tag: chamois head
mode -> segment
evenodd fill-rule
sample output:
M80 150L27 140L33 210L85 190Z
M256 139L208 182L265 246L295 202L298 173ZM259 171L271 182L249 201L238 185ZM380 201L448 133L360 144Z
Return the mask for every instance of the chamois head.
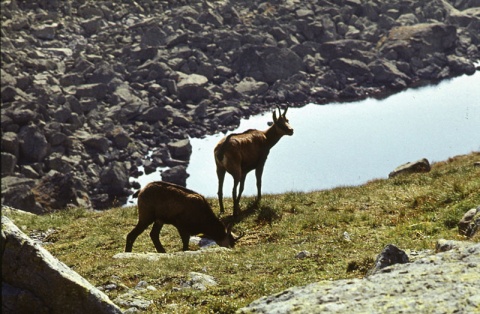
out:
M231 230L233 225L231 224L229 224L226 228L226 233L225 237L222 240L218 241L217 242L218 245L223 247L232 248L233 248L235 244L238 240L244 236L244 233L243 233L239 235L234 234Z
M288 135L293 135L294 131L292 127L289 125L289 121L286 117L286 113L288 109L288 107L287 106L282 115L280 108L277 105L277 108L279 112L279 116L277 119L276 111L273 112L273 120L274 124L273 124L281 134Z

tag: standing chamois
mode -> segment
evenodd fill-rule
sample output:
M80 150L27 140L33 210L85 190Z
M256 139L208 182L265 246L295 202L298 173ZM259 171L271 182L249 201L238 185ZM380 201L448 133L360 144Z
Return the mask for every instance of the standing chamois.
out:
M271 148L278 142L283 135L293 135L294 131L285 115L288 109L288 106L282 114L280 108L277 106L280 115L277 119L276 111L273 112L273 123L267 130L263 131L252 129L246 131L240 134L231 134L219 141L214 150L216 166L216 170L218 178L218 192L220 211L224 213L223 198L223 184L226 172L230 173L233 177L234 181L232 195L234 203L234 208L233 213L235 217L238 214L241 195L244 189L244 183L247 175L251 170L255 169L257 189L257 204L261 199L261 186L262 175L265 163ZM237 196L237 187L240 182L239 192Z
M177 229L183 242L183 251L188 250L190 236L202 233L217 242L220 246L227 247L233 247L237 238L235 239L231 232L230 227L226 228L213 212L209 204L203 196L195 192L174 184L160 181L148 183L142 190L136 192L133 197L138 196L138 214L139 218L136 226L127 236L125 252L131 252L134 243L136 239L149 225L154 224L150 233L151 239L158 253L165 253L165 250L161 243L159 238L161 230L164 224L173 224Z

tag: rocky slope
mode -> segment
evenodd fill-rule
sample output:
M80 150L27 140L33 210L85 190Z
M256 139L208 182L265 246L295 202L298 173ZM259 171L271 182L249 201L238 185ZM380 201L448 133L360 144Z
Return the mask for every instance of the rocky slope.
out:
M383 269L378 273L363 279L343 280L315 283L301 287L294 287L274 295L262 298L237 311L239 313L363 313L477 313L480 306L480 297L477 286L480 279L479 265L480 261L480 243L459 242L440 240L437 245L437 251L444 252L428 256L407 264L398 264Z
M226 130L239 123L239 119L281 105L300 106L308 102L345 101L372 96L381 96L409 87L475 71L474 62L480 58L480 2L476 0L437 0L425 2L412 0L274 1L209 1L205 0L161 1L142 0L118 1L32 1L8 0L1 3L2 24L1 57L2 203L37 213L78 205L100 209L125 200L129 192L128 176L138 176L141 164L149 173L162 164L171 168L163 174L164 179L184 184L188 175L186 169L191 151L189 138Z
M262 297L243 308L238 309L237 313L383 313L477 313L480 306L480 296L478 292L480 257L479 229L480 223L480 206L467 212L458 225L461 235L467 226L473 227L468 235L469 241L437 240L436 250L404 251L392 244L386 245L365 277L361 279L328 280L290 288L274 295ZM2 257L2 313L38 312L63 313L67 307L71 313L120 313L120 306L124 313L135 313L139 310L152 311L151 305L158 301L150 294L158 288L150 284L151 280L141 280L133 287L129 287L115 274L104 284L95 288L77 273L55 258L43 248L51 231L39 232L35 230L27 237L7 216L18 215L34 216L33 214L2 206L2 231L0 240ZM230 249L218 247L205 239L191 237L191 245L205 246L201 250L161 254L153 253L116 253L112 259L144 260L160 265L167 259L194 258L199 255L212 254L228 255L232 253ZM187 279L172 289L176 291L187 289L206 291L208 287L220 284L215 277L202 272L188 271ZM112 301L103 293L113 290L120 291ZM295 257L302 259L311 254L303 250ZM79 296L72 300L71 294ZM174 303L170 310L176 309Z

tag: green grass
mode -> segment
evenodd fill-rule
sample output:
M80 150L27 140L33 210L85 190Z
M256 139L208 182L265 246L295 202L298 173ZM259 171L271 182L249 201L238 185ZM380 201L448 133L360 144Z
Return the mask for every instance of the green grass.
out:
M279 195L264 195L260 206L255 207L252 197L241 201L242 215L235 223L234 232L246 232L232 252L203 254L196 256L179 256L154 262L111 258L124 250L126 234L136 225L136 207L115 208L101 213L75 209L43 216L30 216L13 213L8 215L27 234L53 228L57 231L48 236L46 249L96 286L114 282L124 287L107 293L112 299L143 279L158 290L142 293L154 302L147 312L158 313L231 313L260 297L278 292L290 287L318 281L363 277L372 266L375 258L385 245L392 243L403 249L433 249L438 238L465 239L458 234L457 223L467 210L480 205L480 167L474 167L473 163L480 160L480 153L473 153L433 164L432 172L400 176L385 180L375 180L359 187L344 187L308 193L287 193ZM204 291L178 289L191 271L203 272L215 277L219 284ZM160 237L167 252L181 251L181 240L173 226L165 226ZM133 252L156 252L145 231L134 244ZM295 257L299 251L307 251L311 254L302 260ZM218 212L217 199L210 199L214 210ZM232 207L231 199L226 199L227 214ZM344 239L343 232L349 232L351 242ZM221 219L231 221L231 217L225 214ZM473 241L479 241L478 235Z

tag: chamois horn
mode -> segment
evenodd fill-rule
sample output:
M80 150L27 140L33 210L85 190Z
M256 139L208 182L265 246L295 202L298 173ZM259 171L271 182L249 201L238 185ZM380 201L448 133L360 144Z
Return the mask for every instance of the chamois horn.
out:
M273 113L273 119L275 123L277 120L277 116L276 111L275 109ZM282 113L280 108L277 104L276 106L276 109L277 109L279 113L279 117L283 116L282 115ZM284 117L286 111L283 114Z
M284 116L284 118L286 114L289 107L288 104L284 110L283 114L282 115L281 109L277 104L276 107L278 109L280 116Z

